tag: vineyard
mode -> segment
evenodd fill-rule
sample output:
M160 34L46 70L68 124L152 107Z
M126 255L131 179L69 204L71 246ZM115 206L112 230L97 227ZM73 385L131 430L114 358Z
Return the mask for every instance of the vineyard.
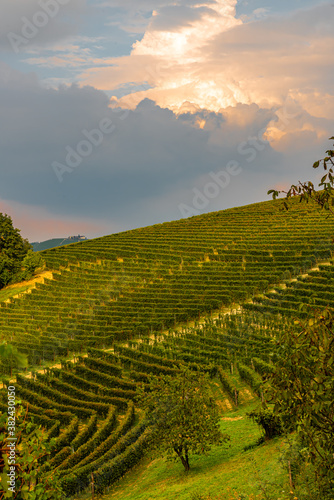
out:
M17 374L16 389L24 406L29 405L29 413L34 422L47 428L50 438L58 436L48 464L42 467L42 474L56 467L62 472L62 488L68 496L74 495L89 486L93 474L96 491L101 492L116 481L143 456L150 432L145 420L145 415L134 407L134 398L137 384L148 383L148 374L165 375L175 375L183 361L195 370L204 370L221 382L222 389L229 401L229 406L236 407L248 399L248 394L239 390L241 380L260 398L262 382L272 369L274 361L273 346L277 324L274 318L266 318L256 313L244 313L234 316L223 316L214 322L209 320L203 325L172 333L163 333L153 341L148 336L136 341L129 341L129 348L115 342L113 350L106 351L94 348L88 348L88 356L78 358L77 362L64 361L61 368L48 368L45 374L36 373L34 380ZM0 405L2 411L6 411L5 399Z
M263 397L263 383L274 369L276 360L276 340L278 331L294 328L294 318L305 316L305 307L334 306L334 273L332 265L333 222L317 210L294 201L289 211L281 211L282 203L278 200L203 215L81 242L41 252L52 278L36 284L32 291L0 304L0 340L6 340L28 356L31 374L20 371L16 376L16 391L24 406L29 405L29 414L36 425L42 425L56 441L49 458L42 467L41 476L56 468L61 471L61 484L68 497L78 494L94 482L95 492L102 492L119 479L138 462L145 453L150 435L150 428L145 414L135 403L136 387L141 383L147 388L149 375L175 375L182 364L208 373L219 386L231 408L246 403L250 394L261 401ZM9 381L14 366L7 359L0 368ZM5 391L1 391L0 408L5 413Z

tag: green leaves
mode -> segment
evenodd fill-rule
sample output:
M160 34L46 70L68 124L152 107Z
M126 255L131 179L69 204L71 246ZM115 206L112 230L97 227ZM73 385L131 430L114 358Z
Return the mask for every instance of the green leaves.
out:
M272 439L274 437L282 434L284 429L282 420L280 416L275 414L272 410L267 407L265 408L261 408L247 413L247 416L255 421L259 425L262 427L265 433L265 437L268 439Z
M139 389L137 400L141 407L146 410L149 417L149 422L153 430L153 446L171 458L179 458L187 471L189 467L189 454L207 454L213 444L221 444L229 438L222 435L219 429L219 414L217 406L210 393L208 378L202 374L183 367L178 375L161 377L150 376L150 390L147 394L143 388Z
M10 370L12 370L13 366L17 366L19 368L26 368L28 365L28 359L26 355L19 352L17 348L3 341L0 345L0 362L2 365L6 364L10 366ZM3 378L0 371L0 380Z
M268 195L272 194L273 199L276 199L279 193L284 193L288 199L289 198L299 196L299 201L308 203L309 201L313 201L323 209L334 214L331 207L332 207L334 202L333 198L334 194L333 192L334 182L333 171L334 163L333 159L334 155L334 150L326 150L327 155L322 160L318 160L313 163L313 168L317 169L322 162L326 174L322 177L318 186L321 190L316 190L314 184L310 181L300 182L296 185L291 185L287 191L279 191L272 189L267 192ZM288 206L284 200L284 208L288 210Z
M273 199L275 200L278 196L280 192L276 190L272 189L267 192L268 195L272 194Z
M334 422L332 406L328 402L334 399L334 369L333 362L334 340L334 315L330 310L326 309L308 317L304 322L300 322L299 332L294 330L281 333L278 349L278 360L276 364L276 370L271 377L272 394L276 410L290 416L289 420L297 431L299 436L309 449L318 479L321 478L321 487L326 491L330 486L330 482L334 480L334 445L332 437L334 432ZM331 498L323 494L323 498Z
M31 245L27 241L22 238L18 229L14 229L11 218L6 214L0 213L0 288L1 288L11 282L20 270L22 261L29 249L31 249Z
M42 477L43 481L38 482L40 470L40 459L51 451L51 445L48 441L47 433L43 429L36 427L31 431L31 425L27 416L26 411L22 406L18 406L16 416L16 434L17 440L16 444L15 481L15 490L18 498L25 500L63 500L64 496L59 485L59 474L55 471ZM9 470L9 461L6 459L0 477L0 487L5 493L3 498L14 498L13 492L8 490L7 477ZM0 428L4 428L7 416L5 413L0 416ZM4 448L5 444L1 439L3 439L3 434L0 435L0 448Z
M20 277L24 280L26 280L31 279L34 273L38 268L42 268L44 264L44 262L42 258L39 253L35 253L33 250L29 250L27 254L24 258L22 262L23 271L20 273Z

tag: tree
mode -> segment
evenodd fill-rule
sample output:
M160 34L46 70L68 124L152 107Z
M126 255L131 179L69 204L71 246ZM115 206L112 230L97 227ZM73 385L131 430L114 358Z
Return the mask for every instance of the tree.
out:
M57 470L46 473L40 481L41 458L49 454L55 442L55 438L48 439L47 431L37 426L27 419L28 413L22 406L17 405L15 413L15 436L17 439L13 447L13 440L7 440L8 436L6 421L8 417L6 413L0 416L0 500L10 499L21 500L60 500L65 498L60 486L60 474ZM12 411L8 411L9 415L12 415Z
M322 500L334 498L334 330L334 314L329 308L324 310L311 310L306 322L300 320L296 330L281 332L277 347L278 359L276 369L271 378L271 390L276 412L289 413L291 422L296 430L299 441L299 462L297 467L300 473L301 461L312 464L311 472L315 486L309 492L309 498ZM288 200L299 195L300 202L312 202L334 216L334 183L333 166L334 150L326 150L327 156L312 165L315 169L322 165L325 172L316 190L312 181L300 182L290 187L287 191L278 191L273 189L267 192L276 199L282 192ZM284 201L285 208L289 209L288 202Z
M334 340L334 316L330 309L322 311L316 311L306 320L300 320L297 330L288 331L284 330L281 332L276 352L277 356L276 369L271 377L271 387L270 392L275 405L276 412L289 416L289 420L297 431L300 441L307 450L306 454L314 467L314 479L319 496L313 496L322 500L334 498Z
M283 425L282 421L281 416L276 414L264 403L261 407L248 413L247 412L247 416L257 423L264 431L264 438L267 440L272 439L273 437L281 435L283 432Z
M26 368L28 364L28 360L26 355L19 352L16 347L3 341L0 345L0 369L2 364L3 367L9 366L10 370L10 377L12 377L12 372L13 364L16 364L20 368ZM1 371L0 373L0 381L1 379Z
M286 200L299 195L300 202L308 202L312 201L314 202L323 209L328 211L334 215L334 211L332 207L334 206L334 176L333 172L334 162L333 160L334 156L334 150L331 149L326 151L327 156L320 160L318 160L313 164L313 168L317 169L321 165L323 166L325 173L318 185L320 189L316 190L314 185L311 181L301 182L299 181L297 185L291 185L287 191L278 191L274 189L269 190L268 193L272 195L273 199L275 199L282 193L286 195ZM289 209L288 203L284 202L285 209ZM334 136L329 139L330 140L334 140Z
M208 377L198 372L193 372L183 366L178 375L161 377L151 376L149 391L147 392L141 387L137 398L140 406L146 411L149 417L149 422L152 427L152 435L151 442L153 449L160 451L169 458L180 459L186 471L190 469L189 459L191 454L207 454L213 445L221 444L229 439L228 436L222 434L219 428L219 415L218 408L210 393Z
M10 215L0 213L0 288L4 287L13 280L15 275L21 270L21 264L29 249L32 248L28 241L22 238L19 230L14 228Z
M23 268L22 272L18 274L18 277L23 280L28 280L32 278L36 269L40 268L44 265L44 261L41 256L40 254L36 253L32 250L28 250L28 251L22 262L22 266Z

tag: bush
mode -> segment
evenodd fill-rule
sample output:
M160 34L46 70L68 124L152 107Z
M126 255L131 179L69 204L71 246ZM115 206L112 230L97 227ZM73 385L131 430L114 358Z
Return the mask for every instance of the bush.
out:
M31 278L34 274L36 270L36 269L40 268L44 266L44 261L40 255L40 254L33 252L33 250L29 250L22 262L23 271L22 274L26 280L31 279Z
M247 416L255 421L259 425L262 427L265 433L265 439L272 439L273 437L281 435L284 431L282 421L280 416L273 413L272 409L266 408L260 408L262 409L255 410L251 412L247 413Z

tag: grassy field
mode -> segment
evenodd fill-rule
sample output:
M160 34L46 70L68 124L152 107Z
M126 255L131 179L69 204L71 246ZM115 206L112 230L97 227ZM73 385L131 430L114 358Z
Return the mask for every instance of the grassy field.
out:
M225 413L221 421L221 431L230 435L230 442L220 447L214 447L209 456L194 456L191 461L191 469L187 475L179 461L172 462L160 457L154 458L146 458L106 494L102 498L106 500L168 500L172 499L185 500L197 500L211 498L217 498L227 500L241 499L245 500L280 499L291 498L289 494L288 475L283 469L279 461L280 452L286 447L285 439L275 439L247 451L243 451L245 446L255 443L262 434L258 426L245 415L258 404L253 402L237 410Z
M208 456L193 456L190 460L191 469L187 474L179 460L169 461L161 456L149 454L122 479L100 498L104 500L210 500L282 500L295 498L290 492L288 472L283 468L280 458L287 445L286 438L276 438L258 445L257 441L264 435L260 427L247 417L247 413L260 406L259 399L245 384L239 381L240 397L239 409L227 410L233 406L228 401L217 379L215 377L211 382L212 394L221 409L221 431L230 436L230 440L221 446L214 446ZM92 499L91 492L87 492L74 500ZM243 451L246 446L251 448Z
M15 297L17 297L35 288L36 283L44 283L44 278L51 279L53 274L49 271L43 271L38 274L30 280L17 283L7 286L0 290L0 302L4 302Z
M11 287L7 287L1 290L0 293L0 302L3 302L15 296L25 292L33 287L30 285L24 285L20 282L20 286Z

